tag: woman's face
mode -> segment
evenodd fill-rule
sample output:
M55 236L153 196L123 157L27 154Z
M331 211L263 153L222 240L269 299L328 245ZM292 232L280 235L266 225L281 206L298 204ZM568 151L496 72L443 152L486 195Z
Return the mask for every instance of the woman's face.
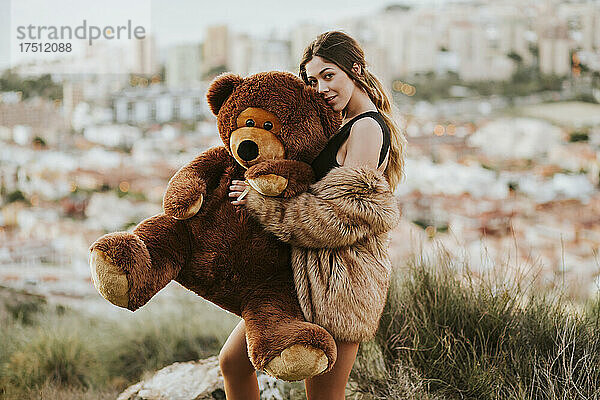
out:
M314 56L305 66L308 81L309 85L315 88L318 92L322 94L327 103L337 112L341 112L345 108L353 94L355 89L358 89L353 80L342 70L336 64L328 62L319 56Z

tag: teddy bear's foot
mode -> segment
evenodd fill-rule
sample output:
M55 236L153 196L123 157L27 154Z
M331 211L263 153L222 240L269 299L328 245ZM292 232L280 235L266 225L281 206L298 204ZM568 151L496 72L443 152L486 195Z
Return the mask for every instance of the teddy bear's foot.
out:
M299 344L295 344L283 350L281 354L277 356L266 365L264 371L276 378L288 381L297 381L312 377L321 373L327 369L328 363L328 359L323 350L309 346Z
M256 369L261 370L279 379L294 381L306 379L323 373L331 369L335 363L337 356L337 348L334 338L323 328L315 324L297 319L289 320L289 314L278 312L277 308L268 304L257 302L249 305L243 312L246 328L246 338L250 360ZM271 294L271 301L286 301L297 300L293 298L285 298L285 293L278 298L276 293ZM280 322L287 317L289 322ZM298 307L296 315L300 316Z
M129 274L140 275L151 263L149 253L143 241L134 234L126 232L118 232L105 235L98 239L91 247L90 264L92 280L99 293L107 300L120 307L130 308L130 294L132 288L128 278Z
M115 265L109 257L103 252L95 249L91 251L90 260L90 265L93 284L101 295L107 300L120 307L127 308L129 300L128 291L128 283L126 275L119 267Z
M257 177L253 179L247 179L249 185L261 194L267 196L277 196L285 191L287 187L288 183L288 179L284 177L278 175L272 174L266 174Z

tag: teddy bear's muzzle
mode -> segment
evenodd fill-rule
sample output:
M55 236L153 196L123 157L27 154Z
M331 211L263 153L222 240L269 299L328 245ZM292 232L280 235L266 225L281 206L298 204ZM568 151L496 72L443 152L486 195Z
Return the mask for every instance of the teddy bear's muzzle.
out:
M244 140L238 145L237 152L240 158L245 161L251 161L258 157L259 153L259 149L257 144L253 141L249 140Z
M279 138L273 133L260 128L250 127L243 127L232 132L230 139L230 146L231 152L237 162L245 168L248 168L256 164L269 160L279 160L285 158L285 150L283 145Z

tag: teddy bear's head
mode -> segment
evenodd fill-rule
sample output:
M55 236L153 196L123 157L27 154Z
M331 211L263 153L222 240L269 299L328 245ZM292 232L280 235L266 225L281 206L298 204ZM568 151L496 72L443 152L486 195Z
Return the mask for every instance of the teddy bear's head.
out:
M341 120L340 115L331 109L317 92L291 73L283 72L263 72L245 78L232 74L224 74L216 78L209 87L207 97L211 111L217 116L219 132L223 142L240 165L246 168L267 160L289 159L311 163L339 127Z

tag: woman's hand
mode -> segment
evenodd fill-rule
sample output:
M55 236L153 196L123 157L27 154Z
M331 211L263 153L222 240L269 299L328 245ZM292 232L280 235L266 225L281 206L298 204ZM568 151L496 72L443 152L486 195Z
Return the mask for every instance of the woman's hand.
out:
M232 185L228 188L230 189L229 196L231 198L235 198L230 202L234 205L242 205L246 204L247 199L243 199L238 201L237 198L247 189L248 185L245 181L236 180L232 180Z

